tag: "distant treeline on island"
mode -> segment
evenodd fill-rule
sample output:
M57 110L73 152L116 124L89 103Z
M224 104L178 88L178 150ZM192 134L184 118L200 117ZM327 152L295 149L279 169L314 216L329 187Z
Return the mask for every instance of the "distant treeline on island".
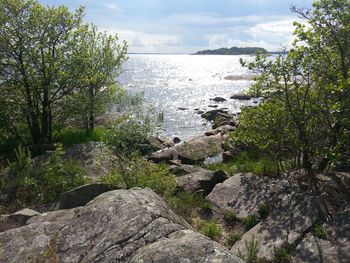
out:
M269 52L265 49L260 47L234 47L228 48L224 47L226 48L222 48L211 50L205 50L194 53L194 55L254 55L258 53L260 53L267 54L265 53L273 54L282 53L280 52Z

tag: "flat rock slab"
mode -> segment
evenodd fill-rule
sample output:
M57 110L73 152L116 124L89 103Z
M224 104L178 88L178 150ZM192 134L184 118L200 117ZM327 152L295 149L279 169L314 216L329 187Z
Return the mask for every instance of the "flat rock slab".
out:
M325 240L316 237L311 233L308 234L297 247L295 253L294 262L300 263L304 262L315 263L321 262L334 263L346 263L350 262L350 206L349 206L334 216L331 220L323 225L324 229L327 234L327 239Z
M86 263L95 262L233 262L242 262L219 244L193 231L188 223L173 212L162 199L149 189L134 188L129 190L119 190L107 192L99 196L83 207L46 213L32 218L27 223L28 225L0 233L0 262L52 262L82 262Z
M222 146L223 140L222 135L218 134L213 136L203 136L192 139L188 141L160 151L153 153L149 159L155 162L167 161L172 160L180 160L184 164L193 164L197 162L204 161L208 157L214 156L222 152Z

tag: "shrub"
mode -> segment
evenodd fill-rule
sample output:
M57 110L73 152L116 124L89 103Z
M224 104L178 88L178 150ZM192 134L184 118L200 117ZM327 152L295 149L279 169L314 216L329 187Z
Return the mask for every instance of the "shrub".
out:
M259 219L255 216L257 215L248 215L248 216L242 219L242 222L246 228L248 230L252 228L259 223Z
M235 212L231 211L226 211L224 214L223 219L225 223L230 224L235 223L233 222L237 221L237 216Z
M274 257L273 262L280 263L288 263L292 262L291 256L289 254L288 250L282 247L274 250Z
M314 232L313 230L314 236L316 236L318 238L322 239L326 239L326 232L324 228L321 224L316 224L314 228Z
M239 230L235 230L233 231L229 234L228 241L229 245L234 245L237 241L241 240L242 237L244 233L242 232L244 231Z
M241 252L243 251L238 250L237 256L243 260L247 263L256 263L258 262L258 258L257 256L259 249L258 245L258 241L256 241L254 236L253 235L251 241L248 242L248 240L245 241L245 253Z
M56 145L56 150L44 160L34 162L32 158L29 150L21 146L16 151L16 161L10 163L10 170L8 174L4 179L1 186L1 192L5 192L11 201L15 201L19 206L30 205L30 204L35 205L53 202L58 200L59 196L64 192L88 182L88 180L85 176L85 173L81 166L72 160L67 160L63 159L64 152L61 145Z
M219 238L222 234L222 230L220 226L214 221L204 221L201 226L200 231L206 236L212 239L216 239Z
M258 212L261 219L266 219L269 214L269 209L267 205L265 204L260 204L258 208Z
M206 201L204 201L204 202L201 207L201 208L203 211L203 212L207 213L211 213L212 211L212 204Z
M176 183L174 175L170 174L167 167L165 165L155 164L142 158L138 156L133 156L130 160L126 160L122 167L116 167L112 172L101 178L102 182L117 188L126 188L139 187L144 188L148 187L158 194L164 197L171 196L175 191L176 187Z

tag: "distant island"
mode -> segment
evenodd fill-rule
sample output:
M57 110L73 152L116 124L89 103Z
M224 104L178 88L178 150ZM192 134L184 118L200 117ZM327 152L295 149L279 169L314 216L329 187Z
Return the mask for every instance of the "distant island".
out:
M196 52L194 55L254 55L258 53L262 53L265 54L269 52L266 49L258 47L234 47L228 48L224 47L226 48L222 48L211 50L205 50Z

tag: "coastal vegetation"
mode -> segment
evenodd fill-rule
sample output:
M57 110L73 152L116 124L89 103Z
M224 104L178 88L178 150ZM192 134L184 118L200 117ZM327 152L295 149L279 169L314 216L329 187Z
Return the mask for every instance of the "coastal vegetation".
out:
M209 258L216 262L292 262L294 258L313 257L316 249L307 250L309 245L337 251L345 259L349 253L349 173L350 160L350 4L348 0L316 0L312 10L292 8L304 22L295 22L295 40L291 49L272 58L262 48L237 48L203 51L196 54L257 54L254 61L240 63L254 74L255 78L248 94L236 94L232 99L259 99L243 109L239 116L220 108L204 112L201 116L214 126L206 134L181 143L179 138L168 139L156 136L158 122L167 117L162 113L157 115L145 108L139 96L129 96L116 80L127 57L127 44L89 24L83 24L84 8L79 8L72 13L65 7L42 6L36 0L0 0L0 206L0 260L24 257L17 250L25 251L26 260L43 261L49 258L56 262L63 258L65 262L110 260L121 262L165 262L170 258L192 259L205 261ZM103 114L125 105L127 109L105 119ZM222 159L218 164L207 161L218 154ZM28 211L13 213L23 208L36 209ZM216 102L225 101L217 97Z
M267 54L268 53L266 50L266 49L258 47L232 47L230 48L222 48L211 50L205 50L196 52L194 55L255 55L259 53Z

